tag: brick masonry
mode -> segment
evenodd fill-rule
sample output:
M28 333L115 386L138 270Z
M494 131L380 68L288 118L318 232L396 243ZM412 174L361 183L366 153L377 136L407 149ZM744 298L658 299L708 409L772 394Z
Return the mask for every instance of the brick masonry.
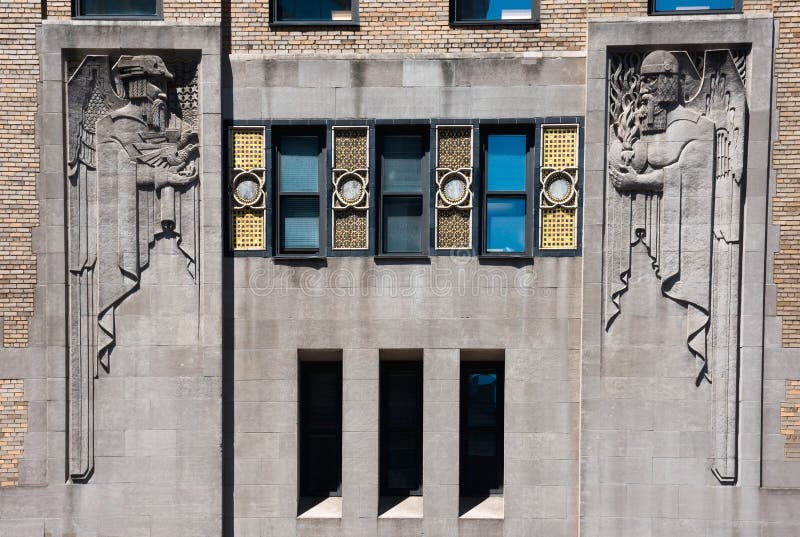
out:
M19 463L22 458L24 438L28 425L28 404L23 399L23 380L0 380L0 487L13 486L17 485L19 480Z
M3 320L1 334L4 347L27 347L28 337L28 322L33 313L34 287L36 283L36 262L32 249L32 229L39 224L38 204L36 198L35 185L39 164L39 154L34 136L34 127L37 104L36 87L39 69L36 51L36 27L40 13L39 1L27 0L1 0L0 7L4 15L0 24L0 164L0 269L0 316Z
M777 286L777 314L783 318L783 344L787 347L800 347L800 125L800 101L798 90L800 80L797 74L800 67L800 12L794 0L774 0L775 14L780 23L779 47L776 53L777 103L779 122L779 134L773 148L773 163L777 178L777 194L774 200L774 223L780 226L780 250L775 257L774 280Z
M785 436L784 451L785 460L796 460L800 461L800 380L794 380L788 379L785 386L786 400L781 406L781 434Z

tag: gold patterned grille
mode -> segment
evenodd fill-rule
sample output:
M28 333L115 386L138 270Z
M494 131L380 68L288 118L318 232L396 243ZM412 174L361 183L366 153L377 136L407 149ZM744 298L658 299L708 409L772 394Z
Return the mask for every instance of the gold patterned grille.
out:
M437 167L455 170L461 168L467 168L472 166L472 127L439 127L438 134L438 158Z
M234 250L262 250L266 248L265 213L266 202L264 188L265 181L264 156L265 137L263 128L250 128L234 127L231 131L231 166L229 183L231 224L231 245ZM246 193L256 192L255 197L242 197L236 188L251 187L254 183L258 184Z
M542 130L542 148L540 186L540 249L575 249L577 245L577 210L578 206L577 173L578 127L573 125L568 126L545 126Z
M368 167L367 142L368 129L364 128L337 128L335 135L335 150L334 167L338 169L349 170L363 169Z
M333 154L334 170L332 176L333 186L332 205L334 214L333 219L333 249L354 250L368 249L369 176L369 160L368 127L333 127Z
M365 213L351 209L336 212L334 216L334 223L336 231L334 235L334 248L339 249L362 249L366 248L367 242L367 219Z
M577 166L577 128L573 126L567 127L545 127L543 134L542 166L557 169L571 168Z
M568 249L575 248L576 244L575 235L576 231L575 226L575 221L576 213L575 209L554 208L546 210L542 214L542 222L541 245L541 249Z
M245 209L234 211L232 228L233 248L236 250L260 250L265 248L264 235L264 215L263 210Z
M436 249L468 249L472 247L472 161L473 131L471 126L437 126L436 176L437 188L435 207L436 211Z
M264 164L264 136L263 129L256 129L234 128L233 133L233 167L243 170L250 170L254 168L263 168Z
M471 219L470 212L452 208L437 211L437 247L441 249L463 249L471 247L471 238L470 229Z

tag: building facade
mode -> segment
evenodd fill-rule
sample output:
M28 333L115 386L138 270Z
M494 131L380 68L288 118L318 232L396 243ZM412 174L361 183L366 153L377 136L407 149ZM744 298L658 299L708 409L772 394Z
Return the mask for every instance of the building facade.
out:
M635 1L501 0L351 1L0 0L0 245L0 537L302 536L625 536L782 537L800 534L800 278L798 82L800 9L793 0Z

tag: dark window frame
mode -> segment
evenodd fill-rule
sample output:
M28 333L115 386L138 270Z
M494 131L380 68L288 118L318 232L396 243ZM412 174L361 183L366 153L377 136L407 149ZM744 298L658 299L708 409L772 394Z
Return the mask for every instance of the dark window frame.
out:
M449 23L451 27L464 26L533 26L537 27L541 25L540 14L540 8L541 0L531 0L531 19L519 19L493 20L489 19L485 20L459 20L457 17L458 0L449 0Z
M430 125L409 124L405 125L377 125L375 139L376 162L377 166L376 175L378 179L378 201L376 211L377 220L376 225L377 231L375 257L382 258L411 258L428 257L430 250L431 221L430 206L431 174L431 156ZM421 163L422 176L423 181L420 192L396 192L384 193L384 187L383 140L386 135L403 135L405 134L416 134L422 138L424 154ZM384 252L384 197L406 198L411 197L419 197L422 204L422 212L420 216L421 252Z
M273 126L272 133L273 168L272 172L273 184L273 194L275 201L273 205L274 221L273 232L274 256L289 258L310 258L325 257L327 248L327 212L328 208L327 191L327 129L325 125L314 125L312 126ZM316 136L318 140L318 188L316 193L308 192L282 191L280 183L281 152L280 150L283 137ZM281 203L284 198L301 198L299 197L317 198L319 206L318 221L319 228L318 245L317 249L297 248L284 248L281 239L282 228L281 213Z
M318 20L280 20L277 13L279 0L271 0L269 10L269 25L273 27L302 27L319 27L326 26L357 27L360 25L359 16L359 0L351 0L351 20L326 20L322 19Z
M656 0L648 0L648 13L652 16L674 16L706 14L741 14L743 11L743 0L734 0L734 9L710 9L688 10L680 10L660 11L656 10Z
M504 478L504 427L505 365L503 361L474 361L462 360L460 369L459 386L460 395L459 410L459 497L479 497L487 494L495 496L503 494ZM482 490L473 490L466 488L466 476L470 467L465 464L468 433L474 430L491 431L495 432L495 451L496 455L495 466L496 475L500 482L499 486L488 491ZM496 374L498 382L497 390L496 423L495 427L469 427L467 419L467 401L468 397L466 377L469 372L479 372L482 370Z
M338 421L332 429L319 429L324 432L333 431L338 437L339 485L337 491L328 491L328 497L340 497L342 493L342 457L343 419L342 415L343 401L343 369L341 360L331 361L310 361L303 360L299 361L298 382L298 496L303 497L325 497L314 490L309 490L307 481L310 479L306 473L309 465L303 463L309 456L306 451L307 437L311 432L308 423L308 407L303 403L308 401L307 393L308 389L306 376L310 369L325 370L331 370L336 373L338 391L337 395L338 407Z
M379 400L380 423L379 428L379 495L383 497L395 497L422 496L423 474L423 426L423 377L422 362L418 360L411 361L405 360L401 361L385 360L380 363ZM388 403L387 390L388 372L393 369L413 370L418 375L417 410L417 428L393 428L388 426L384 417L388 415L387 407ZM419 487L413 490L399 489L390 489L386 484L388 480L388 444L385 440L385 435L390 432L416 433L417 447L417 465L419 480Z
M534 233L535 213L535 176L537 168L535 161L535 152L537 139L535 124L518 124L482 126L480 134L481 176L481 228L480 257L533 258L535 237ZM488 191L488 137L495 134L524 134L526 138L526 185L524 191ZM489 198L519 198L524 196L526 201L525 224L525 237L524 250L520 252L490 252L487 248L487 210Z
M81 15L80 11L82 0L72 0L72 19L99 20L163 20L163 0L156 0L156 13L152 15L115 15L111 14L103 15Z

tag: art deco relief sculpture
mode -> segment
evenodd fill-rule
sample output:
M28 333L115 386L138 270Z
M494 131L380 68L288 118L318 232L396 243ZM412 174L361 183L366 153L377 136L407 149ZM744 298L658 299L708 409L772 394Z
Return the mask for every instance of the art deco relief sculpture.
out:
M185 257L189 276L195 278L198 224L196 188L198 177L199 153L197 126L197 91L196 68L177 87L173 74L159 56L120 56L112 68L109 56L87 56L67 82L68 193L69 375L70 379L69 424L69 472L74 481L88 480L93 470L93 382L100 362L105 368L116 337L115 310L120 303L138 288L141 273L149 262L149 249L161 238L176 240L179 248Z
M625 294L631 274L631 249L641 243L648 252L663 295L686 308L686 346L697 360L696 385L710 384L713 393L714 475L724 484L736 482L736 423L740 266L740 234L747 105L741 55L727 50L708 51L692 57L687 53L658 50L647 54L625 53L612 55L610 62L608 176L604 262L605 330L611 330L616 319L625 312Z

